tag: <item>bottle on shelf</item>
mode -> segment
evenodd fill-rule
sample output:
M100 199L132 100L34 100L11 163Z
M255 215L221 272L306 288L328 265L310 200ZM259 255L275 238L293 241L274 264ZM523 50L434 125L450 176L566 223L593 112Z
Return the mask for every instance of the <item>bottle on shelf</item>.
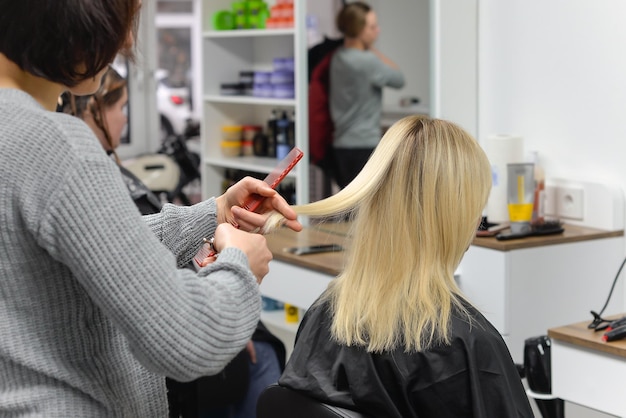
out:
M534 179L535 187L533 203L532 222L534 224L541 223L544 221L545 199L545 173L539 161L539 156L537 151L533 151L534 175Z
M288 134L287 141L289 145L290 150L291 149L296 146L295 145L295 110L291 112L291 119L289 122Z
M287 115L287 111L283 111L281 117L276 120L275 142L276 144L276 158L280 160L286 157L289 152L291 148L288 142L289 131L290 121Z
M267 152L267 156L272 157L276 157L276 139L277 125L276 127L277 121L277 114L278 112L275 108L272 112L272 118L268 120L267 127L267 149L266 147Z

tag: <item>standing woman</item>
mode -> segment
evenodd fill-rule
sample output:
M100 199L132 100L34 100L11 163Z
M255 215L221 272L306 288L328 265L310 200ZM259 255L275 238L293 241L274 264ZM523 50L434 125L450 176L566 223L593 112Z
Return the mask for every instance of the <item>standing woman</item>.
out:
M222 195L189 207L166 205L160 213L141 218L122 181L116 163L107 157L90 128L78 118L55 112L58 95L67 90L78 95L91 94L99 87L101 78L120 49L130 55L141 0L0 0L0 271L0 416L93 417L167 417L165 375L182 381L218 372L245 346L260 319L259 283L267 272L271 255L263 236L244 232L263 225L266 215L247 212L239 207L253 192L266 197L262 212L275 208L287 216L290 228L301 228L287 202L261 181L245 178ZM214 236L218 259L197 272L179 268L191 261L206 236Z
M337 28L344 36L344 44L335 51L330 65L330 87L329 98L330 112L334 127L334 138L333 145L335 160L335 178L341 189L353 180L363 167L381 138L382 91L384 87L401 88L404 84L404 77L397 64L379 51L374 45L380 31L375 12L365 3L357 1L349 3L337 14Z

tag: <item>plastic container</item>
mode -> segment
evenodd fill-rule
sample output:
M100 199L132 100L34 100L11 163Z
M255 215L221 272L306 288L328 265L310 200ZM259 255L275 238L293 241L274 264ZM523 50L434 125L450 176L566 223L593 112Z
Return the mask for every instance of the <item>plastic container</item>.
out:
M248 0L247 3L247 7L249 16L257 16L264 13L268 12L268 8L267 3L264 2L266 1L258 0Z
M226 157L237 157L241 155L242 146L241 145L241 141L221 141L220 146L221 144L221 148L222 154Z
M254 83L254 76L255 72L253 71L240 71L239 74L239 82L243 84L250 84Z
M266 84L270 83L270 80L271 72L261 71L255 71L254 74L253 79L253 83L256 84Z
M242 128L242 140L247 141L253 141L254 138L256 134L262 130L262 127L257 125L244 125Z
M266 26L266 21L269 16L269 11L267 5L264 1L258 0L252 0L247 2L248 4L248 28L253 29L264 29Z
M295 98L295 90L293 85L289 84L277 84L273 86L272 93L272 97L277 98Z
M238 125L224 125L221 127L222 139L224 141L241 141L242 137L242 126Z
M235 18L232 12L227 10L223 10L217 12L213 14L212 19L213 28L216 30L231 30L235 28Z
M276 29L279 27L279 23L278 19L270 17L268 17L265 22L265 27L269 29Z
M278 70L272 72L270 76L269 82L274 85L279 84L288 84L293 85L294 81L294 75L293 71L282 70Z
M263 84L254 84L253 89L252 95L256 97L262 97L266 98L273 97L273 88L271 84L267 83Z
M247 2L243 1L238 1L240 2L233 2L232 5L232 9L233 13L237 16L244 16L247 14L248 6Z
M294 72L295 70L295 65L294 58L292 57L286 57L288 58L283 58L283 65L285 70L288 71Z
M254 144L253 140L243 140L241 143L241 155L244 156L253 156L254 154Z
M221 83L220 86L220 95L229 96L234 96L243 95L245 92L245 84L241 83Z
M282 58L278 57L280 58L274 58L273 61L273 67L274 71L289 71L293 73L295 68L294 65L294 58L290 57L286 57Z
M533 200L535 188L534 183L534 163L511 163L507 165L507 196L511 233L518 234L530 232L533 207Z

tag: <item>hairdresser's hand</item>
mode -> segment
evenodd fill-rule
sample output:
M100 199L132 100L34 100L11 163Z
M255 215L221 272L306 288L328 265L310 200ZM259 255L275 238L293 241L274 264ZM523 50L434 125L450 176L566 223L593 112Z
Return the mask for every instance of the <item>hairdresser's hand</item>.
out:
M246 254L251 271L255 276L260 284L265 275L269 272L269 263L273 257L271 252L267 246L266 240L264 236L257 234L252 234L235 228L228 223L220 223L216 230L213 245L218 254L226 248L233 247L238 248ZM204 259L200 264L202 268L216 260L215 256L211 256Z
M216 199L217 207L217 215L219 223L227 222L246 231L251 231L264 226L268 213L272 211L276 211L282 214L286 219L285 225L294 231L298 231L302 230L302 225L298 222L296 214L286 201L275 190L271 188L263 181L249 177L246 177L232 186L222 195ZM256 211L256 213L247 211L241 207L249 197L256 194L265 197L263 202Z

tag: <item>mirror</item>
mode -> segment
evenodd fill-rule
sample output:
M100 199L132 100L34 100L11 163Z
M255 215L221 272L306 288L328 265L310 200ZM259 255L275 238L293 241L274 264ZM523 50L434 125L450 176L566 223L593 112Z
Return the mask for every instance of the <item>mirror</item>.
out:
M368 0L378 17L381 33L376 45L384 53L397 63L405 74L406 86L401 90L385 89L383 99L383 123L388 124L409 113L424 113L454 121L477 137L478 106L477 101L478 77L477 65L478 23L478 0L396 0L392 2L380 0ZM334 25L335 15L342 5L341 0L307 1L307 13L316 17L315 24L320 36L339 37ZM404 107L399 105L402 98L418 97L420 101L417 106Z

